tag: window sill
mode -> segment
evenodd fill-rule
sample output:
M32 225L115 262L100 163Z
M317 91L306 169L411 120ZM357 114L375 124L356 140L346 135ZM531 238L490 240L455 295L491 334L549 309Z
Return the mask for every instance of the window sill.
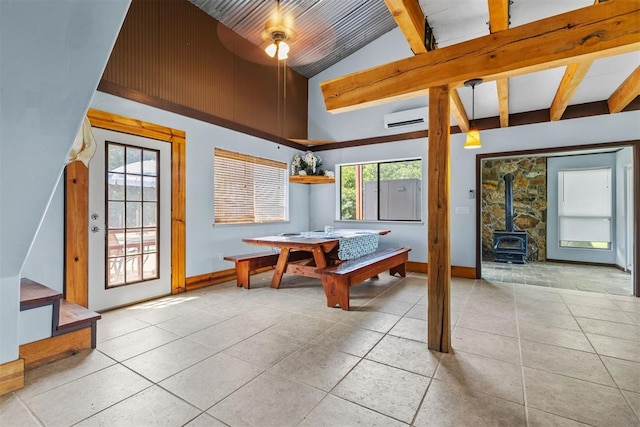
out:
M337 223L356 224L362 224L366 223L375 224L384 224L384 223L412 225L423 225L426 223L422 220L415 220L417 221L411 220L350 220L336 219L333 221Z
M335 183L335 178L326 176L306 175L302 176L298 175L289 176L289 183L312 184L318 184Z

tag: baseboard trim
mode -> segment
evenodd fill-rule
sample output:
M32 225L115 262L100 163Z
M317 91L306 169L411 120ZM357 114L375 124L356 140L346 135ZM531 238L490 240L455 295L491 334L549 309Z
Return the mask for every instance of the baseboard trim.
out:
M20 389L24 387L24 380L25 362L22 358L2 364L0 364L0 396L1 396Z
M451 276L453 277L471 279L476 279L476 269L477 268L473 267L451 266Z
M235 268L224 270L204 274L196 276L186 277L186 290L190 291L198 289L231 281L235 281L237 277ZM255 270L251 270L251 275L274 269L271 267L264 267Z
M581 261L565 260L551 259L547 258L546 262L560 263L569 264L586 265L603 267L607 267L618 268L617 264L611 263L605 263L591 262Z
M229 269L220 271L208 273L196 276L187 277L185 281L185 285L186 291L194 290L209 286L226 282L232 280L236 279L236 274L235 269Z
M411 261L407 261L406 266L406 270L409 272L421 273L426 274L428 273L428 263L424 263Z
M88 349L92 349L92 329L89 325L88 327L71 332L22 345L19 348L20 357L24 359L24 368L29 370L50 362L70 356L82 350Z
M233 268L204 274L196 276L186 277L186 290L190 291L235 280L236 280L236 270ZM475 279L476 273L475 267L469 267L451 266L451 276L461 278ZM406 267L407 271L412 272L427 274L428 270L428 263L408 261ZM273 269L273 267L265 267L250 271L252 275L263 272L268 271Z
M451 277L474 279L476 278L476 267L471 267L451 266ZM428 263L424 263L411 261L407 261L407 271L419 273L428 274Z
M614 267L619 270L626 273L631 274L632 272L632 271L624 267L617 264L615 264Z

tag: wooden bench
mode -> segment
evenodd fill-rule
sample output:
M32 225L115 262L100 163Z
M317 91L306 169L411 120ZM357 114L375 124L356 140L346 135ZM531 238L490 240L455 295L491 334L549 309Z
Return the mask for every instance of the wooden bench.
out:
M398 274L402 277L406 277L406 263L408 259L408 253L411 249L407 247L399 248L383 249L356 259L343 262L337 265L331 266L316 270L320 275L327 300L327 307L334 307L337 303L344 310L349 310L349 287L357 284L376 276L386 270L392 275Z
M277 265L280 253L271 252L262 252L249 254L225 256L224 259L235 263L237 280L237 286L242 287L246 289L250 289L250 272L260 268L269 267L273 267ZM289 262L306 260L312 258L312 253L304 251L292 251L289 255Z

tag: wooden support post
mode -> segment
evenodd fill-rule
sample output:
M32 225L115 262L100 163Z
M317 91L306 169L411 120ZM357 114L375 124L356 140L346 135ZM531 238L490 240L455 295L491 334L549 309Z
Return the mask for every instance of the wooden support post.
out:
M428 349L447 353L451 350L450 319L450 206L450 166L449 89L448 85L432 87L429 91L428 181Z
M66 165L65 174L65 293L66 300L88 308L88 235L89 231L88 192L88 168L80 161L75 161Z

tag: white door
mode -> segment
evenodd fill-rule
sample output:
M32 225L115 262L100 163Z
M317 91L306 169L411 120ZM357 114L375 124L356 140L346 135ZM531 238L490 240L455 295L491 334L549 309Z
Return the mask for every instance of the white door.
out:
M92 128L97 144L96 153L89 165L89 308L93 310L108 309L171 293L171 148L169 143L107 130Z
M626 178L626 228L627 240L626 238L627 258L626 267L628 271L633 271L633 248L634 244L633 237L634 228L633 221L634 217L633 204L634 195L633 184L633 170L631 166L625 166Z

